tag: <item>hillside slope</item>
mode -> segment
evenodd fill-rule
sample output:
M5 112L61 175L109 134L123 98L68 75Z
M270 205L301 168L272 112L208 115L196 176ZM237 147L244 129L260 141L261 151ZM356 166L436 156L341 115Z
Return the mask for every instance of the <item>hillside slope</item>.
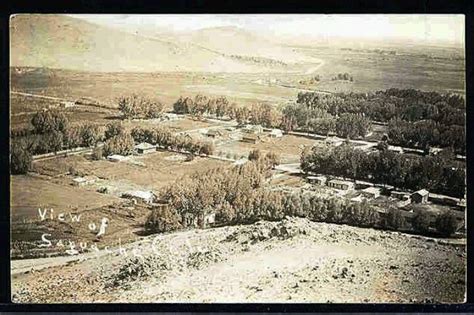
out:
M466 266L466 253L463 247L456 248L443 242L392 232L313 222L297 218L286 218L279 222L260 222L250 225L186 231L147 237L141 241L122 247L127 256L120 255L115 251L111 254L101 251L96 258L94 253L89 254L90 259L65 262L66 266L55 266L53 261L47 261L48 265L12 261L12 298L14 302L199 302L289 302L344 303L351 302L458 303L464 301ZM25 273L25 268L27 264L51 268Z
M214 72L255 72L270 71L273 67L266 67L244 63L214 51L189 43L165 40L155 37L143 37L113 29L89 23L82 20L60 15L16 15L11 18L10 25L11 47L10 58L12 66L20 66L43 67L105 72L126 71L191 71Z

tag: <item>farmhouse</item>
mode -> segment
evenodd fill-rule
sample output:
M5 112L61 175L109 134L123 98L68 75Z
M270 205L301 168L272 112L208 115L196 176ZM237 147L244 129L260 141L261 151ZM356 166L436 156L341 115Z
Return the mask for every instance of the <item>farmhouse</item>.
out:
M278 129L272 129L269 135L270 137L275 138L281 138L283 135L282 130Z
M87 185L92 184L96 181L96 178L92 176L86 176L84 177L77 177L73 179L73 185L76 186L83 186Z
M153 201L155 196L153 192L151 191L143 191L138 190L134 191L130 191L123 193L122 193L121 197L133 200L136 203L140 201L141 202L147 204L151 204Z
M135 146L135 149L138 154L146 154L157 151L156 150L156 146L145 142L143 142Z
M370 199L375 199L379 197L381 192L382 191L378 188L374 187L369 187L367 188L362 190L361 192L363 197Z
M429 193L427 190L423 189L422 189L415 192L411 195L411 198L414 203L426 203L428 200Z
M324 176L308 176L307 179L309 183L319 185L325 185L327 180L328 179Z
M259 140L259 136L255 134L244 134L241 141L244 142L256 144Z
M329 181L328 180L327 186L331 187L332 188L343 190L353 190L354 188L354 184L353 182L341 180L334 179Z
M115 154L107 156L107 160L108 160L112 162L119 162L123 161L127 159L128 158L122 155Z

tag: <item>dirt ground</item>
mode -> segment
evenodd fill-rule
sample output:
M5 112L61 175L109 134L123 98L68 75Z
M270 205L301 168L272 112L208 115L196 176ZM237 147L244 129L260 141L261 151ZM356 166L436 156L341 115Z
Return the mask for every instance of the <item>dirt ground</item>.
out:
M122 247L122 255L116 249L111 253L103 252L87 254L75 261L68 262L69 258L58 258L63 265L59 266L53 261L38 261L38 270L34 271L31 262L12 261L12 298L14 302L38 303L57 302L75 303L80 302L259 302L381 303L458 303L464 301L466 270L466 253L464 248L450 245L443 241L398 233L312 222L305 219L287 218L279 222L258 222L251 225L187 231L147 237L140 241Z

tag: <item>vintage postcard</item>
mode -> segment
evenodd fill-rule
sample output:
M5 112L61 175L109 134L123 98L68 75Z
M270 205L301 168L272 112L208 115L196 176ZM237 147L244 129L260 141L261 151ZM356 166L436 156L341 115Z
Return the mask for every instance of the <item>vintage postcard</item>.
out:
M466 128L464 15L449 15L193 14L169 15L19 14L10 16L11 289L13 303L427 303L463 303L466 295Z

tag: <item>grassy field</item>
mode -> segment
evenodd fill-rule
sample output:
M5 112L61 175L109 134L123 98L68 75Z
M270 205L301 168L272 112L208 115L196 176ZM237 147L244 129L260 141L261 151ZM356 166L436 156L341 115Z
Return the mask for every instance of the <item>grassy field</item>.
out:
M363 52L356 50L344 50L339 48L319 47L315 48L299 48L299 51L310 56L317 56L325 61L324 65L316 72L322 76L322 81L312 87L333 92L346 91L356 91L365 92L390 88L411 88L431 91L450 92L465 94L465 67L464 60L445 58L436 59L425 56L420 51L397 51L397 55L389 55L370 52ZM354 82L342 81L332 81L331 79L339 73L347 73L353 76ZM449 51L444 54L449 56Z

